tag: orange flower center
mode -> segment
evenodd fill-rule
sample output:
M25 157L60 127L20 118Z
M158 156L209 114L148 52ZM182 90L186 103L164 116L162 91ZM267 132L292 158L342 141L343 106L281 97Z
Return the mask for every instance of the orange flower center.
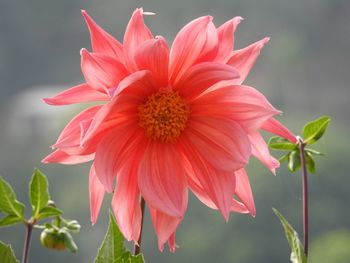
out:
M149 96L144 104L140 105L138 109L139 111L139 124L145 131L148 137L154 140L159 140L163 142L171 143L175 142L185 128L187 123L190 111L188 106L186 103L177 92L162 90Z

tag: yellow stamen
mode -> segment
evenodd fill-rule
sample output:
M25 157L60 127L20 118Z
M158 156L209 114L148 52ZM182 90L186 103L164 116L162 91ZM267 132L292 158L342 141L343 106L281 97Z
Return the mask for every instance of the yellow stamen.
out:
M140 105L138 109L139 111L139 124L145 131L148 137L154 140L159 140L163 142L174 143L186 126L190 111L187 105L177 92L162 90L149 96L144 104Z

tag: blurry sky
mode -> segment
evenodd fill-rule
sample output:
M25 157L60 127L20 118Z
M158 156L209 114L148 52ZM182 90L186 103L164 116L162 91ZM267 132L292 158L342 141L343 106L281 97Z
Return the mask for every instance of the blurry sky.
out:
M193 18L208 14L214 16L214 22L217 26L237 15L245 17L235 34L235 48L241 48L266 36L271 38L246 83L262 91L276 107L285 113L280 119L298 134L305 122L324 114L330 115L332 119L331 129L319 147L328 154L320 162L318 175L311 176L311 229L316 249L324 251L330 233L346 232L350 227L350 213L343 208L348 205L350 180L348 174L349 169L350 95L350 0L191 0L160 0L138 1L101 0L97 1L69 0L0 0L0 174L14 186L20 198L26 202L27 183L34 166L39 166L49 177L52 195L69 217L78 218L83 224L82 232L78 238L79 252L73 256L68 253L49 252L41 249L37 240L33 242L32 262L91 262L105 231L108 207L108 199L99 223L92 228L89 221L87 182L88 164L75 167L59 165L41 165L40 160L50 152L49 148L67 121L81 108L72 106L57 108L45 105L39 100L83 81L81 72L79 51L83 47L90 49L89 34L79 11L84 8L101 26L121 40L126 25L134 9L140 7L158 14L146 18L146 22L156 35L164 35L170 43L178 30ZM271 211L272 206L278 207L298 227L300 200L299 177L290 175L282 168L277 177L271 176L267 170L252 160L250 172L258 213L255 219L240 215L233 215L227 224L218 214L206 208L196 200L191 200L188 213L180 228L177 238L180 247L174 255L158 252L149 219L146 220L145 249L147 262L237 262L241 263L272 262L288 262L288 248L279 225ZM23 229L19 226L16 231L9 229L0 229L0 239L13 243L18 257L21 253Z

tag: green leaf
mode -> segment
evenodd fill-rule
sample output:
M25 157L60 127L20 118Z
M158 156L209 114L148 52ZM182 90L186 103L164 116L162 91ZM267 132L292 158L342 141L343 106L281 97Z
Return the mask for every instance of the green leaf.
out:
M330 118L327 116L323 116L314 121L310 122L304 126L303 132L304 134L304 141L308 144L312 144L321 138L325 132L330 122Z
M14 252L11 247L10 245L7 245L0 241L0 255L1 263L19 263L19 262L16 258Z
M309 152L306 152L306 164L308 171L314 174L316 173L316 169L315 162L312 156Z
M4 227L13 225L19 223L23 222L23 219L18 217L19 216L13 215L8 215L0 219L0 227Z
M24 204L23 204L17 200L16 195L11 186L0 176L0 211L1 211L8 214L9 215L13 215L24 220L24 208L25 208Z
M39 217L40 210L47 206L48 202L50 198L48 191L48 182L46 176L43 174L37 169L35 169L32 178L30 182L29 191L29 196L32 207L32 214L33 218L38 219Z
M288 169L292 172L296 172L301 166L301 161L299 151L294 151L290 153L288 163Z
M297 147L296 145L283 138L276 136L269 138L269 140L268 145L271 149L287 151L295 150Z
M288 161L290 156L290 153L288 153L284 155L279 158L279 162L281 163L285 161Z
M144 263L143 256L140 254L136 256L131 255L131 253L127 251L124 246L124 239L111 212L108 219L110 219L108 229L106 235L104 239L101 247L98 251L98 255L95 259L94 263Z
M305 255L303 246L299 238L297 233L289 223L282 215L277 209L273 208L273 210L276 215L279 219L284 229L285 233L285 235L289 244L291 251L291 256L290 258L293 263L307 263L307 260Z
M324 156L325 154L321 152L308 148L305 148L305 151L311 154L316 155Z
M39 212L39 213L36 218L38 220L44 219L46 218L58 216L64 213L63 212L63 211L55 207L50 207L49 206L42 208Z

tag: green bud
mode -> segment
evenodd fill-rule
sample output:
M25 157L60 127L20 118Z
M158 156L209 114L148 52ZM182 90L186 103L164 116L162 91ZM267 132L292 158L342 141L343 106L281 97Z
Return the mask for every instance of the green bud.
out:
M50 249L61 251L65 249L66 248L65 241L65 235L56 230L52 228L48 229L43 230L40 236L40 240L42 245Z

